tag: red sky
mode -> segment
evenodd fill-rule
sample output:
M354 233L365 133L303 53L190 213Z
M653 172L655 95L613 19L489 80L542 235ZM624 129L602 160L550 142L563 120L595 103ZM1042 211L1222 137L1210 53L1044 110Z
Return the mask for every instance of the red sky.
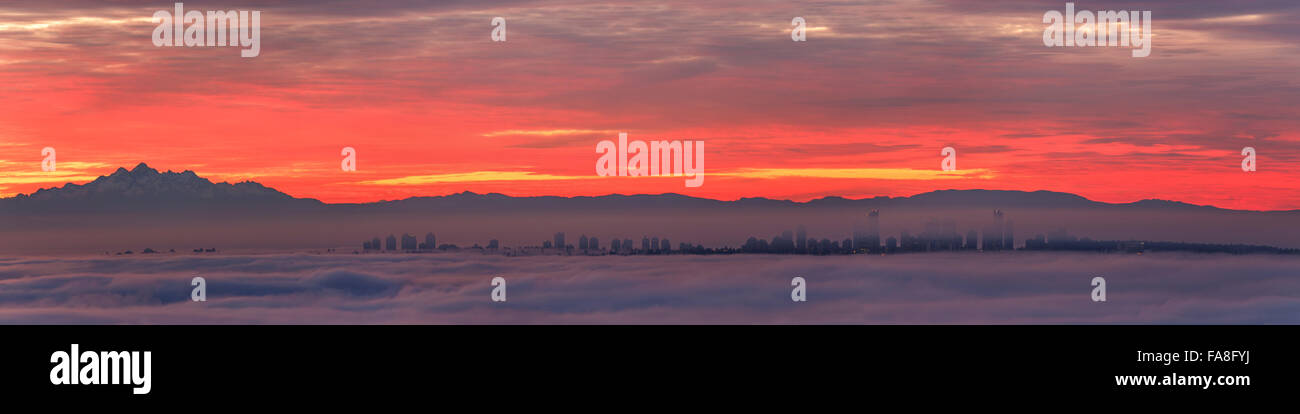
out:
M1300 87L1300 5L1292 1L1227 2L1213 1L1081 2L1078 9L1152 10L1154 39L1151 57L1132 58L1128 47L1048 48L1042 43L1044 12L1064 9L1064 2L996 1L883 1L844 3L736 1L354 2L185 2L187 10L262 10L261 55L246 59L230 47L154 47L152 12L172 9L169 2L22 1L0 4L0 197L93 178L143 161L160 170L189 170L218 181L254 180L296 196L332 202L361 202L468 191L528 195L587 195L673 192L718 199L900 196L947 188L1054 190L1114 203L1157 198L1243 209L1300 209ZM682 178L596 177L596 142L616 139L619 131L633 139L704 140L706 183L687 189ZM944 146L958 149L958 174L938 174ZM340 171L340 150L347 145L358 150L358 172ZM808 42L791 42L789 32L794 15L808 20ZM507 18L508 42L492 42L490 20L497 15ZM1243 146L1257 148L1259 171L1246 173L1240 167ZM41 148L57 149L58 171L41 172Z

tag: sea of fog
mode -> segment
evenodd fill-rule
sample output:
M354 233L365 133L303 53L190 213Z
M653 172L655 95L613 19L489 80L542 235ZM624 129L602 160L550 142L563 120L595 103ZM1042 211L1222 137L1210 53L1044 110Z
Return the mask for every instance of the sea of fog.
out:
M428 324L461 323L580 324L690 324L701 323L794 324L815 323L896 324L1168 323L1243 324L1300 324L1300 256L1155 253L1145 255L1005 252L851 256L718 255L714 256L550 256L512 257L471 253L407 254L328 254L204 255L182 254L69 257L0 257L0 323L169 324ZM806 280L806 302L791 301L793 277ZM206 280L206 302L191 301L194 276ZM506 279L505 302L492 302L493 277ZM1106 302L1093 301L1093 277L1106 279Z

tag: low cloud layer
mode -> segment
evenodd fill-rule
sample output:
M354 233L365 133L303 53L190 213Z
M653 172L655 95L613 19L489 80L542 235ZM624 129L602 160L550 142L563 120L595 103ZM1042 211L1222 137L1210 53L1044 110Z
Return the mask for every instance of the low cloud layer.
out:
M1300 259L1276 256L1032 254L969 254L822 257L761 255L624 257L510 257L470 254L399 255L263 255L210 257L172 256L121 258L0 258L0 323L172 324L291 323L297 324L586 323L753 323L984 324L1063 323L1198 323L1219 324L1300 323ZM190 302L190 279L197 274L207 279L207 303ZM506 277L508 302L494 304L489 297L492 276ZM792 303L790 280L797 275L808 280L807 302ZM1108 281L1107 303L1092 302L1090 280L1101 275Z

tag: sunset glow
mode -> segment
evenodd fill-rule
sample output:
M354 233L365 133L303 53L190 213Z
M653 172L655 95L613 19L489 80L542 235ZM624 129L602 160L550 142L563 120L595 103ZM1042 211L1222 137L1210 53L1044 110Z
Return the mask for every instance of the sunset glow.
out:
M1156 38L1151 56L1135 60L1122 48L1044 48L1042 12L1061 3L999 0L984 2L892 2L805 8L808 42L790 42L791 6L782 2L525 3L484 8L473 3L265 5L235 1L220 7L262 10L262 53L251 60L228 48L154 47L150 15L171 3L89 2L76 8L44 1L6 5L0 23L0 197L80 182L143 162L161 170L190 170L222 181L253 180L293 195L331 202L366 202L462 192L565 196L672 192L717 199L900 196L947 188L1062 191L1109 203L1155 198L1252 210L1300 209L1300 86L1297 81L1300 10L1291 5L1219 12L1216 7L1155 6ZM708 142L707 184L685 188L680 177L597 177L595 143L615 139L620 131L638 140L698 140ZM496 15L509 19L509 42L491 42L489 21ZM1240 151L1248 145L1259 150L1258 172L1243 173ZM957 148L959 171L941 172L941 147ZM358 171L342 172L339 148L356 147ZM58 148L58 172L41 172L43 147Z

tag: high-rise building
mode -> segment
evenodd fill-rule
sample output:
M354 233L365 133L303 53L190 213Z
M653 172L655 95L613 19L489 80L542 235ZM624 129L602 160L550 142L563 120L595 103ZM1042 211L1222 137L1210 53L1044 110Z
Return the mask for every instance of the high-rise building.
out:
M1004 245L1005 240L1004 237L1004 213L999 209L995 209L993 212L994 219L992 224L985 229L983 237L982 250L987 251L995 251L1002 250L1008 247Z
M806 251L807 247L807 234L806 227L802 224L797 227L796 236L796 250L800 252Z
M578 248L582 250L587 250L589 246L589 240L585 234L583 234L582 236L581 234L579 241Z
M1004 221L1005 223L1004 213L999 209L994 209L994 233L993 238L996 239L997 250L1001 250L1007 248L1003 244Z
M397 239L395 235L391 234L385 239L385 250L389 251L393 251L397 250L398 245L397 244Z
M600 249L599 245L599 241L598 238L593 236L594 237L589 238L588 241L588 248L592 250L598 250Z
M436 243L436 238L434 233L430 232L425 235L425 243L429 250L436 250L438 246Z
M566 249L565 236L564 232L557 232L554 236L554 247L562 250Z
M404 233L401 237L401 249L405 251L415 251L418 247L418 243L416 237L412 235Z
M1012 220L1006 220L1003 232L1003 240L1002 245L1004 249L1011 250L1015 249L1014 245L1013 224Z
M373 250L382 250L383 247L381 241L379 237L374 237L371 241L370 243L372 247Z
M624 239L621 245L622 252L623 251L629 253L633 250L633 246L634 246L631 239Z
M611 253L616 253L620 251L621 249L620 243L620 239L614 238L613 237L610 245L610 249Z
M857 248L861 249L867 247L865 226L864 222L855 220L852 225L851 234L854 244Z
M656 251L658 250L660 246L658 237L654 237L651 239L650 250Z
M942 246L940 242L942 238L941 236L942 230L941 224L931 219L924 224L924 229L920 237L920 243L924 246L921 250L930 251L940 250Z
M968 231L965 240L964 250L978 250L979 243L979 239L978 232L973 229Z
M899 240L899 246L901 251L915 251L918 244L915 239L908 230L904 230L900 233Z
M773 238L771 247L774 252L783 253L792 253L796 251L796 243L793 231L785 230L780 235Z
M671 251L671 245L669 239L665 238L660 241L660 246L659 248L661 251L666 253Z
M982 237L981 250L986 251L995 251L1000 250L1002 240L1001 239L1001 232L996 224L989 224L984 229Z
M956 231L956 222L951 219L946 219L942 221L941 226L940 245L943 250L959 250L961 247L962 236Z
M868 213L867 228L867 232L865 240L865 246L856 246L860 249L865 248L868 252L875 253L880 249L881 240L880 236L879 215L879 210L873 209Z
M648 251L651 249L650 244L650 240L647 236L643 236L642 245L642 250L644 251Z
M491 239L488 244L487 249L499 249L499 241L496 239Z

